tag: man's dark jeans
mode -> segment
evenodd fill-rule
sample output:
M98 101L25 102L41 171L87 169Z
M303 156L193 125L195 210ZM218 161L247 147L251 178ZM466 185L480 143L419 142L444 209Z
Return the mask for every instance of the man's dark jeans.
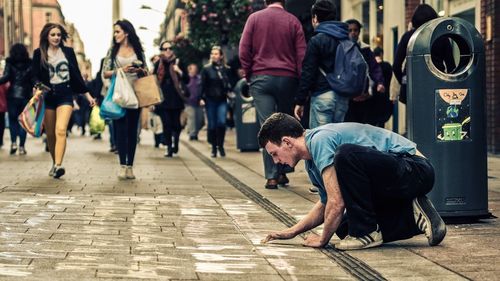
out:
M346 214L348 225L348 235L355 237L361 237L374 231L378 224L381 230L385 242L407 239L422 233L416 226L413 214L412 199L426 194L432 189L434 182L434 169L427 159L419 156L381 152L373 148L350 144L344 144L339 147L336 153L334 163L340 188L346 208Z

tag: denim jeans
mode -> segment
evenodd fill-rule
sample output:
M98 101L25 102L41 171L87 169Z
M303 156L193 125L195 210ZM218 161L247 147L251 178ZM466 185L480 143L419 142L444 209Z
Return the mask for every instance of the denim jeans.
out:
M293 77L289 77L266 75L258 75L252 77L250 83L250 93L254 100L255 105L259 122L261 124L271 115L276 112L280 112L293 115L293 109L294 103L293 99L298 89L298 79ZM263 155L265 178L268 179L277 179L279 175L285 173L293 171L290 167L284 167L274 163L271 156L264 150L262 151Z
M347 111L349 106L349 98L340 96L332 91L329 91L321 93L316 93L311 96L309 126L311 129L323 125L330 123L339 123L343 122Z
M199 106L194 106L188 105L185 110L188 116L186 127L187 127L187 131L190 137L196 137L198 136L198 132L200 131L204 124L204 115L203 108Z
M207 126L209 130L214 130L217 128L225 128L226 126L227 105L227 101L215 101L208 98L205 105L207 116Z

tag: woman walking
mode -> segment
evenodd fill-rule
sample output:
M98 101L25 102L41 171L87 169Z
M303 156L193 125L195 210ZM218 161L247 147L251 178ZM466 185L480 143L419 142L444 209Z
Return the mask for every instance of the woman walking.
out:
M103 74L104 78L111 78L120 67L125 73L128 81L132 86L134 82L139 76L147 73L146 65L142 47L133 25L126 19L115 21L112 47L104 61L104 65ZM139 123L140 109L126 109L126 114L120 119L113 120L116 146L118 150L120 169L118 176L119 180L135 179L133 168L134 160L138 137L138 127Z
M15 44L10 48L9 56L6 60L6 64L3 75L0 79L0 85L5 83L10 82L10 86L7 92L7 108L9 120L9 127L11 139L11 143L10 154L13 155L19 150L19 155L26 155L25 143L26 139L26 132L19 124L17 119L31 97L33 84L32 62L26 48L23 44ZM19 148L17 145L17 140L19 137Z
M95 102L87 88L80 72L74 50L63 45L69 35L61 24L54 23L47 23L43 28L40 34L40 47L34 51L33 62L33 73L35 80L51 88L45 97L45 107L44 126L47 137L47 145L53 161L53 165L48 175L58 179L65 174L65 170L62 166L63 159L66 148L68 124L73 111L73 94L85 94L90 106L94 106Z
M204 101L207 114L208 140L212 144L211 157L217 157L217 149L221 157L225 157L224 142L226 127L227 103L227 94L231 88L228 77L229 68L226 64L222 49L218 46L214 46L211 51L210 60L209 64L205 65L201 73L202 84L202 98Z
M174 153L178 153L179 145L179 138L182 127L180 121L180 116L184 107L184 102L185 94L181 86L183 73L178 65L178 60L172 48L173 44L169 41L161 43L160 48L161 52L160 59L155 65L155 69L154 73L157 75L162 91L164 94L164 101L159 105L155 106L155 113L160 116L163 126L163 130L166 147L165 157L172 157Z

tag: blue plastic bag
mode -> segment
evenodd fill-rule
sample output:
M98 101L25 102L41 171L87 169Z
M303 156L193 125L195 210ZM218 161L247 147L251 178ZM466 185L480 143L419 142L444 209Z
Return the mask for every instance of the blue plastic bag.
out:
M125 109L121 107L113 101L112 97L114 92L116 77L114 74L111 79L111 82L106 96L101 104L100 113L101 118L105 119L109 119L113 120L121 118L125 115L126 111Z

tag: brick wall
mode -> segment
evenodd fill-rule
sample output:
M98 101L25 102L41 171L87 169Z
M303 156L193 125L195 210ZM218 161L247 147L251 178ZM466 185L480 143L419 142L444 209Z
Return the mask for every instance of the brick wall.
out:
M411 19L413 15L413 13L416 8L422 1L420 0L408 0L404 2L406 3L405 4L406 10L405 8L406 13L405 17L406 27L404 28L407 28L409 23L411 22Z
M486 104L487 126L487 135L488 151L496 154L500 153L500 86L498 66L500 65L500 33L500 16L497 15L500 13L500 1L496 0L481 0L481 33L484 39L486 36L486 16L492 16L491 20L492 28L491 32L492 36L492 40L485 42L486 68Z

